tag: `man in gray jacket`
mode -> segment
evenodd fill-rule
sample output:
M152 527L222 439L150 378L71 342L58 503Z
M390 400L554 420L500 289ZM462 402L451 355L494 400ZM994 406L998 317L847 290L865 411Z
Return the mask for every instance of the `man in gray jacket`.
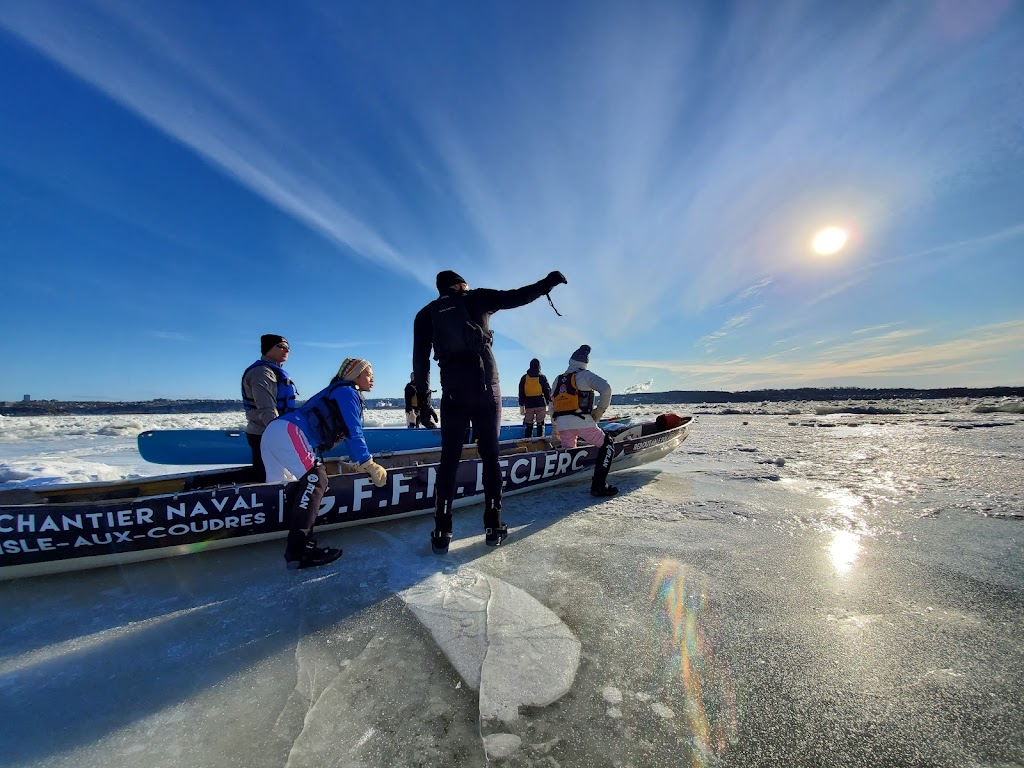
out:
M266 482L266 472L262 457L261 446L262 435L269 423L279 416L295 409L297 389L282 365L287 360L290 350L289 342L282 336L274 334L264 334L261 338L261 358L249 366L243 374L241 384L242 396L247 422L245 429L246 437L251 449L254 473L257 482Z

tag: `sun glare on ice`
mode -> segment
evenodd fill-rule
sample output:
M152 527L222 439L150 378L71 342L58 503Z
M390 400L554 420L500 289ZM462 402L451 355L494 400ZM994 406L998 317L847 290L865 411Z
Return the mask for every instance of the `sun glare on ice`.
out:
M848 239L848 234L844 229L837 227L828 227L819 231L814 237L811 244L812 250L819 255L832 255L838 253L845 245Z

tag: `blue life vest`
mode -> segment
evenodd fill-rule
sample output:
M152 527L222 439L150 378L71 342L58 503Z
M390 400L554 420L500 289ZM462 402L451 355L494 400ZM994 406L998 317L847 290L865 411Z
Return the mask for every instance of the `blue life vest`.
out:
M296 402L297 388L285 370L278 365L264 359L260 359L248 367L243 373L243 382L249 371L259 366L265 366L273 370L277 376L277 385L276 406L279 416L296 409ZM246 412L256 409L256 402L246 395L243 383L242 392L243 405Z
M350 438L350 430L342 415L338 402L332 395L341 387L354 387L354 381L342 380L333 383L304 403L298 410L305 418L310 431L316 442L315 449L319 451L328 450L344 439ZM362 392L359 392L361 421L364 406Z

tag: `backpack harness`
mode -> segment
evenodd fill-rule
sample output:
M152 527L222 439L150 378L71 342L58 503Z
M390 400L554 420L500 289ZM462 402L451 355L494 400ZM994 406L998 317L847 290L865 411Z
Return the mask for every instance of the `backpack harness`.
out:
M486 348L493 344L493 332L485 331L482 327L471 320L466 307L464 293L444 295L433 302L431 309L433 336L434 359L440 362L451 358L470 354L481 356Z
M579 391L576 387L576 372L559 374L555 382L553 394L554 417L566 415L575 415L581 418L592 411L594 395L592 390Z
M341 440L350 437L350 430L341 413L339 405L332 395L340 387L355 387L354 381L341 380L331 384L328 388L315 395L302 406L300 410L305 416L308 425L317 437L316 451L320 452L331 448ZM363 407L362 393L360 393L360 413Z

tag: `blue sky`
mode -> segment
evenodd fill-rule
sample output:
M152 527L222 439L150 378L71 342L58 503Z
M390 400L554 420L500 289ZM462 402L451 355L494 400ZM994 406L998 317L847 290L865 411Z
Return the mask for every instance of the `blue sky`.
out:
M379 397L398 397L409 375L413 315L433 297L436 271L455 268L473 287L516 288L559 268L570 280L551 294L563 318L542 301L492 318L505 393L511 395L532 356L555 375L580 343L592 345L591 366L618 390L653 378L652 390L827 386L983 386L1024 384L1024 4L1011 0L916 2L400 2L205 2L0 0L0 251L4 280L0 319L7 336L0 399L233 398L262 332L283 333L293 345L289 369L306 396L323 387L346 355L373 361ZM831 258L811 253L810 238L827 224L848 230L849 245Z

